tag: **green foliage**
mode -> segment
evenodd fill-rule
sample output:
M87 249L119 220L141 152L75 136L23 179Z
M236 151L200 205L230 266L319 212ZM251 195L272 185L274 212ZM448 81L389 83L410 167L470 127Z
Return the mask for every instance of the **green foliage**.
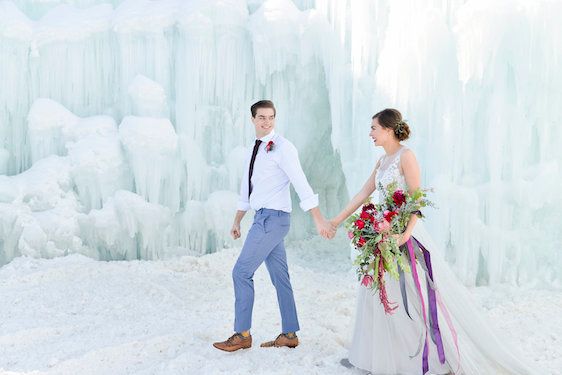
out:
M395 279L399 278L398 266L404 273L410 273L411 269L406 252L406 247L399 248L397 241L393 235L401 235L406 229L412 215L423 217L421 209L427 207L434 207L433 203L427 198L427 194L430 190L420 189L410 192L399 190L397 182L393 182L385 187L379 183L378 188L381 195L380 203L374 205L369 198L365 201L361 211L350 216L345 225L354 247L360 251L353 264L357 267L358 280L362 280L365 276L371 276L374 281L371 285L372 290L378 290L380 286L378 278L381 257L382 257L383 275L386 271Z

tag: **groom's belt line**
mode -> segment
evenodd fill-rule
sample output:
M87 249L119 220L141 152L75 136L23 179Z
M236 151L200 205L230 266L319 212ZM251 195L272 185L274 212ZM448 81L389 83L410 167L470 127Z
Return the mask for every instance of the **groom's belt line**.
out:
M264 208L262 208L258 210L257 209L256 214L261 214L274 215L279 216L290 215L290 213L284 211L272 209Z

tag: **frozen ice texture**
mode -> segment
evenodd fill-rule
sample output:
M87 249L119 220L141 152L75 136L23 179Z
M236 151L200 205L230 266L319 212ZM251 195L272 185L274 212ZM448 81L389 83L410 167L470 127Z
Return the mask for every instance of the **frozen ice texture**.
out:
M202 253L233 245L226 234L232 215L230 199L236 195L243 169L244 154L253 142L253 129L249 119L249 107L255 100L270 98L278 105L277 131L293 141L299 150L303 166L326 214L331 217L368 177L382 151L374 148L368 136L371 115L385 106L401 109L412 128L411 146L421 163L423 186L434 187L438 210L426 212L429 229L447 250L447 258L466 285L504 282L560 286L561 257L557 256L562 243L555 229L562 225L561 164L562 77L561 1L458 1L247 0L179 1L20 0L0 2L0 168L0 198L3 205L1 259L4 263L23 252L45 257L68 252L81 252L102 258L114 256L111 249L101 256L101 239L84 246L88 227L75 225L76 218L101 209L119 191L128 191L170 213L160 249L152 249L136 234L134 242L140 254L153 257L180 252ZM34 216L37 208L53 199L23 200L14 179L32 170L48 169L43 160L52 160L56 154L69 174L63 201L66 222L74 222L59 240L49 226ZM290 239L301 239L314 232L310 219L295 209ZM20 225L24 219L32 223L24 235ZM147 142L157 135L143 131L161 129L156 142Z

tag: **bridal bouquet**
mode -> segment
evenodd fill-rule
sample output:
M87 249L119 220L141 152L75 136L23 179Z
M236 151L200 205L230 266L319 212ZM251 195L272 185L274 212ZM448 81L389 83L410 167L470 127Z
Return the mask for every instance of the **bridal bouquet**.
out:
M398 307L389 302L384 282L384 276L387 271L392 278L399 279L399 268L405 273L410 273L410 267L407 252L399 248L397 238L404 232L412 214L422 217L421 208L434 205L426 197L428 190L419 189L411 193L398 189L396 183L390 183L385 189L379 182L379 191L382 196L381 203L375 204L367 201L362 208L361 212L353 215L346 221L346 227L352 243L360 252L354 262L357 267L358 278L363 285L379 292L379 297L386 314L390 314Z

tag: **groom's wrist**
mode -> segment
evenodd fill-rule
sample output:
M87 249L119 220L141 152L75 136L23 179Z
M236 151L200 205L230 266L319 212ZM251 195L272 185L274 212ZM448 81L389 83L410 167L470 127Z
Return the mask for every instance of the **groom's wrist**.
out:
M322 216L322 215L318 207L318 205L310 210L310 212L312 216L314 221L317 222L321 222Z

